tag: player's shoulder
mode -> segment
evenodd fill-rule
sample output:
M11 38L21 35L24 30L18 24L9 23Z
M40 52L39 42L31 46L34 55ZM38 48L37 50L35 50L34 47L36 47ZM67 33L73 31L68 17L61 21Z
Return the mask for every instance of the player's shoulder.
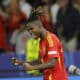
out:
M47 35L54 39L58 39L59 38L55 35L57 34L51 33L49 31L49 35Z
M55 46L53 45L58 43L56 42L60 42L59 41L57 37L54 33L48 32L47 35L47 41L50 47L51 46Z
M60 44L60 41L56 35L56 34L49 32L47 36L47 40L50 41L59 42Z

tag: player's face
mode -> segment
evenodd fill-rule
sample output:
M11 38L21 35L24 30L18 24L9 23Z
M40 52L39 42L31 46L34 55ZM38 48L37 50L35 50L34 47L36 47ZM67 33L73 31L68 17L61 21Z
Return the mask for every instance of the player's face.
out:
M36 25L32 23L28 25L27 24L27 29L33 37L33 38L38 39L36 38L40 38L41 32L41 30L38 25Z

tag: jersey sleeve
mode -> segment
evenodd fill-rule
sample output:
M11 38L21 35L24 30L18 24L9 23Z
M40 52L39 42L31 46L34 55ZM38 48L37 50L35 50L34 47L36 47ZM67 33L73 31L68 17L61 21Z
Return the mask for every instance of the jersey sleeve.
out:
M54 37L50 36L48 36L47 40L48 44L48 48L47 49L48 53L47 51L48 57L49 58L55 58L59 57L59 49L58 51L59 47L58 39Z

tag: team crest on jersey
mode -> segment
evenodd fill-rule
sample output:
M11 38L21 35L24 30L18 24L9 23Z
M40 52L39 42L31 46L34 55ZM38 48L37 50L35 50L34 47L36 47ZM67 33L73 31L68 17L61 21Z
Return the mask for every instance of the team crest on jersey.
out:
M50 35L48 35L47 38L48 42L50 47L54 46L53 40L52 40Z

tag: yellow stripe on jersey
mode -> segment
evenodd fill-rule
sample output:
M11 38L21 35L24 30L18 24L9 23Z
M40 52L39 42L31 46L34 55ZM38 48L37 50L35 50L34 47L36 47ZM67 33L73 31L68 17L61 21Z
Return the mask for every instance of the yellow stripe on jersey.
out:
M61 63L60 57L58 57L59 67L60 65L60 70L62 70Z
M44 60L41 58L42 63L44 63Z
M63 54L63 49L61 47L61 51Z
M53 41L50 35L49 34L48 32L47 39L50 47L52 47L54 45Z
M52 74L49 75L49 80L52 80Z
M26 56L26 61L29 61L38 60L39 47L39 43L40 39L37 39L37 40L33 38L30 38L26 43L26 52L25 50ZM37 70L33 70L31 71L27 71L28 74L37 74L39 72Z

